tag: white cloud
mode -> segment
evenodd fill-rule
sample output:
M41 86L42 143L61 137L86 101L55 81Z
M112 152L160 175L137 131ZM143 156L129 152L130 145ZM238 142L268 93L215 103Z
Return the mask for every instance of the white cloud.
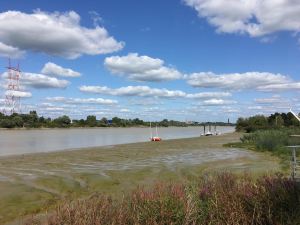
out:
M292 82L289 78L283 75L279 74L275 74L264 72L253 72L241 73L223 74L217 75L211 72L203 72L199 73L195 73L185 77L188 83L189 84L195 87L215 88L219 88L231 90L255 89L260 90L264 87L268 87L270 85L280 85Z
M22 57L25 53L24 51L18 49L18 48L7 45L1 42L0 43L0 56L8 58L18 58Z
M236 104L237 102L232 100L216 99L207 99L209 100L204 100L202 104L202 105L211 106L227 105Z
M282 103L286 100L281 99L283 98L275 97L272 97L268 98L258 98L254 99L254 102L260 104L273 104L278 103Z
M52 75L66 77L78 77L82 75L80 73L68 68L64 68L58 65L51 62L47 62L49 63L46 63L41 71L41 73L48 75Z
M193 7L198 13L199 17L206 18L209 23L217 28L217 32L232 33L246 33L253 37L263 36L266 35L281 31L285 31L300 32L300 2L296 0L183 0L187 5Z
M31 87L39 89L46 88L66 88L70 83L70 82L66 80L62 80L52 77L51 77L41 74L34 73L22 72L20 76L20 86L22 89L26 89L26 87ZM2 75L3 78L7 79L8 77L8 73L6 72L5 71ZM4 87L6 86L5 84Z
M156 58L152 58L148 56L140 56L136 53L131 53L126 56L114 56L105 58L104 64L112 73L127 77L132 80L139 81L150 81L154 82L174 80L182 77L181 73L178 71L176 69L164 66L164 61L160 59Z
M55 112L60 111L65 111L65 108L61 107L47 107L43 109L46 111L48 111L53 112L51 111Z
M82 86L78 89L83 92L95 93L100 94L104 94L116 96L127 96L154 97L163 97L167 98L184 97L186 96L186 93L182 91L176 90L177 91L172 91L165 89L149 88L151 87L145 86L131 86L123 87L115 89L110 88L103 86L105 87L99 86Z
M287 91L300 90L300 82L289 82L291 83L274 84L267 85L259 87L258 88L259 91L270 92L274 92Z
M21 74L21 84L23 85L32 87L40 89L45 88L66 88L69 84L70 82L66 80L62 80L52 77L47 76L42 74L30 73L26 73L26 72Z
M192 94L188 94L182 91L178 90L171 90L165 89L151 88L147 86L130 86L113 89L105 86L82 86L78 89L83 92L102 94L117 96L129 96L150 97L173 98L181 98L200 99L217 98L221 98L230 97L232 93L226 92L205 92Z
M5 93L5 95L18 97L23 98L27 98L32 97L32 94L29 92L21 91L11 90L7 90Z
M232 95L231 93L227 92L200 92L202 93L188 94L185 96L188 98L201 99L218 98L222 98L231 97Z
M74 98L56 97L49 97L45 99L53 102L59 102L69 104L92 104L109 105L113 105L118 103L118 101L109 99L97 98Z
M261 106L249 106L248 109L253 110L260 110L264 108Z
M130 110L125 108L124 108L119 111L121 112L130 112Z
M22 54L28 50L35 52L40 52L52 55L64 57L72 59L79 57L83 54L94 55L109 53L117 51L123 48L124 43L118 42L112 37L110 36L105 28L97 26L92 29L80 25L80 17L76 12L72 11L64 13L57 12L49 13L37 10L30 14L29 14L18 11L9 11L0 13L0 54L15 57Z

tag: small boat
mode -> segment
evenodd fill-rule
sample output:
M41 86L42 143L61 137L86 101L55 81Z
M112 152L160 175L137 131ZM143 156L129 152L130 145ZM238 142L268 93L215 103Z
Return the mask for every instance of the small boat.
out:
M215 133L212 133L211 130L211 125L209 125L209 129L206 133L206 125L204 125L203 129L203 133L199 136L207 136L218 135L216 131L216 126L215 129Z
M150 123L150 133L151 135L150 140L155 142L159 141L163 141L162 140L158 135L158 129L156 125L156 136L153 136L152 132L151 121Z
M212 133L209 131L208 130L205 134L205 136L212 136L214 134Z

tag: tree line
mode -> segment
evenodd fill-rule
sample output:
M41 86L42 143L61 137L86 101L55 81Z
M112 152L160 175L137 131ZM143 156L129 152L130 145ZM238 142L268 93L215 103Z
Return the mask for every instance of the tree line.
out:
M239 131L243 131L248 133L253 132L257 130L261 130L272 129L287 127L296 127L300 125L299 121L294 117L292 113L280 113L276 112L276 113L269 115L271 116L257 115L247 118L239 118L237 121L236 126L236 130Z
M123 119L118 117L114 117L110 120L104 117L99 120L97 120L96 116L92 115L87 116L86 119L75 119L71 120L69 116L65 115L53 119L51 118L46 118L42 116L38 116L37 111L31 111L27 114L19 114L15 113L11 115L5 115L2 113L0 113L0 128L58 128L81 127L126 127L149 126L151 122L144 121L138 118L132 119ZM164 119L162 121L152 122L152 126L168 127L169 126L177 126L182 127L204 125L197 122L189 123L179 121ZM229 125L225 123L219 122L215 125Z

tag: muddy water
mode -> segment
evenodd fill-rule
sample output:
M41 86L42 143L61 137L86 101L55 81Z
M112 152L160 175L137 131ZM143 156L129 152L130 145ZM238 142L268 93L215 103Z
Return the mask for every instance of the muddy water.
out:
M83 129L56 129L34 130L0 130L0 156L9 155L13 155L29 153L59 151L69 149L91 147L112 145L130 143L149 141L150 132L149 128L101 128L93 129L85 128ZM189 127L185 128L175 127L159 128L159 136L163 139L174 139L181 138L196 137L203 133L203 127ZM217 127L217 131L223 133L233 132L235 127ZM153 133L155 134L154 128Z

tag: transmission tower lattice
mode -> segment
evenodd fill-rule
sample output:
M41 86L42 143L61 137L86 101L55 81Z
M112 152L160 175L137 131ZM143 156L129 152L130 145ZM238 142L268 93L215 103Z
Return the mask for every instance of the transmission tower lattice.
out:
M19 68L19 63L17 67L12 66L11 63L10 58L9 60L8 67L6 67L7 69L7 77L5 77L7 80L7 86L5 94L5 105L3 110L3 114L10 115L14 113L21 113L20 98L18 94L20 90L20 86L19 84L20 82L21 72Z

